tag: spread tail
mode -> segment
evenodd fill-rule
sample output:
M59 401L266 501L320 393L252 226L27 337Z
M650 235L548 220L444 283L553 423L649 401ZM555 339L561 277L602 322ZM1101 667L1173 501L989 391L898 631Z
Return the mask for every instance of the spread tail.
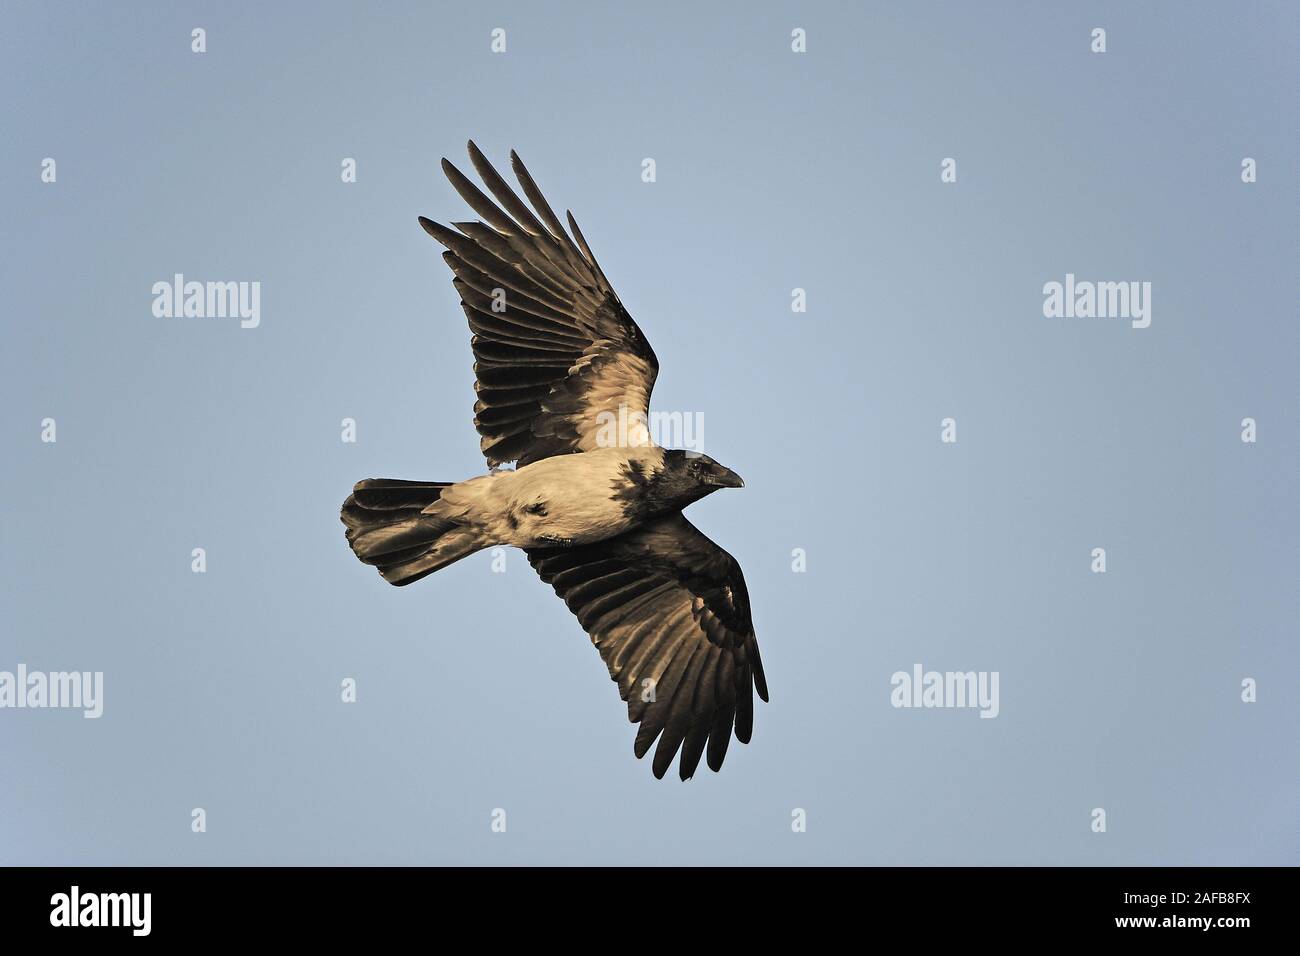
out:
M342 507L341 519L347 528L346 537L353 551L362 562L376 566L385 580L398 586L412 583L484 547L476 531L451 518L425 511L439 500L443 490L454 483L409 481L393 479L367 479L357 483Z

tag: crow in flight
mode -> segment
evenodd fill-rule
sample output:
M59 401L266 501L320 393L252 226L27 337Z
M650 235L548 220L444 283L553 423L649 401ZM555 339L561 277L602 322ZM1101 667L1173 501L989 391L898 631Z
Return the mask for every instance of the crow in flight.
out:
M681 509L720 488L742 488L740 476L706 456L655 446L647 428L649 399L659 366L652 349L608 282L570 212L567 233L515 152L510 159L530 210L471 141L468 155L496 203L444 158L441 166L456 190L484 221L454 223L457 232L420 216L419 223L441 245L470 326L476 374L474 420L491 473L456 483L377 479L360 480L341 508L347 539L355 554L395 586L411 583L480 549L507 544L523 548L532 566L566 603L596 646L638 729L633 752L642 758L658 738L652 772L661 779L680 750L679 776L691 778L703 754L714 772L722 766L731 735L748 744L753 726L753 689L766 702L768 695L741 568L735 560L687 521ZM611 441L609 424L615 417L633 425ZM516 470L497 470L496 465L515 461Z

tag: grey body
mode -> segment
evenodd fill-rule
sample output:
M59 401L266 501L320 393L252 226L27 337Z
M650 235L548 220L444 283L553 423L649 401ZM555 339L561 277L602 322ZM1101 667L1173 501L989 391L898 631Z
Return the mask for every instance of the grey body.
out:
M515 470L497 472L465 481L445 490L432 510L472 526L480 537L482 547L504 545L526 548L563 544L587 544L626 532L640 522L626 502L613 494L626 481L634 462L650 473L664 469L662 449L648 448L611 448L547 458Z

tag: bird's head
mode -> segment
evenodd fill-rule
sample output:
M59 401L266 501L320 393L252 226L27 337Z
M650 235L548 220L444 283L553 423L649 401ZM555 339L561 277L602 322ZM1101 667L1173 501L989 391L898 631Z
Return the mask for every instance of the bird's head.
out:
M656 476L659 493L684 505L700 499L721 488L739 488L744 486L744 482L738 474L705 455L681 450L664 451L663 471Z

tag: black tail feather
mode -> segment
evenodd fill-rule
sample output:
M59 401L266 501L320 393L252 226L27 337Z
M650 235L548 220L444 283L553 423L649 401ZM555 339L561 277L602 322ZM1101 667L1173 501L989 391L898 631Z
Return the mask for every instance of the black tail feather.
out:
M420 510L439 499L443 489L452 483L411 481L396 479L365 479L355 484L352 497L361 508L368 510L379 510L397 508L413 508Z
M409 481L394 479L366 479L358 483L343 504L341 518L347 529L347 539L354 552L362 562L378 567L384 579L397 586L409 584L479 549L475 533L452 519L425 513L425 509L439 500L443 490L454 483Z

